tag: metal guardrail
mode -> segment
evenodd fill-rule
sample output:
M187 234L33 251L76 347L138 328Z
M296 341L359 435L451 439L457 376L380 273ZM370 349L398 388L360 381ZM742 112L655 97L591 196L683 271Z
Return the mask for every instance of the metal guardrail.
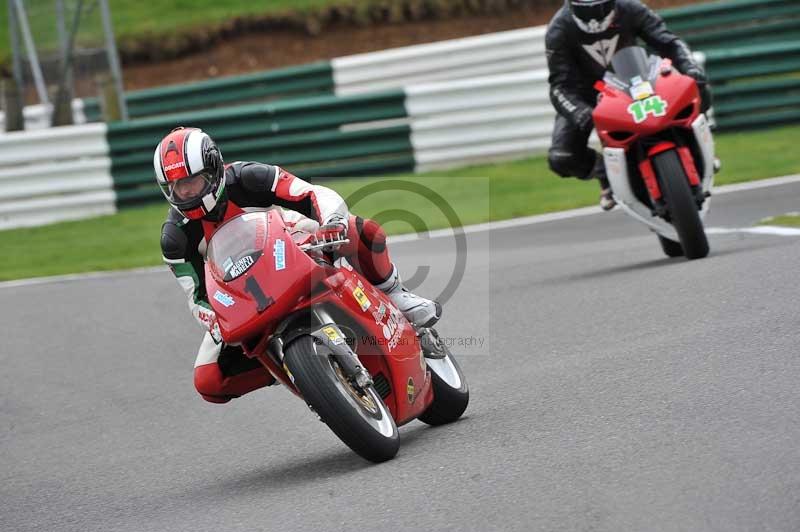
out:
M152 178L152 151L159 139L176 125L201 126L219 141L227 160L263 160L282 165L301 176L316 178L424 170L532 155L548 148L555 111L549 102L543 40L544 26L341 58L331 63L242 77L140 92L130 108L142 113L181 108L181 103L205 109L108 125L107 137L90 128L55 128L37 141L14 134L0 136L0 168L0 197L15 198L0 205L0 227L8 226L10 204L24 210L30 221L48 205L61 217L112 211L114 198L123 205L161 197ZM722 130L800 121L800 40L779 40L774 42L706 50L705 57L715 93L716 118ZM711 31L696 21L744 21L742 12L792 14L800 4L797 0L736 0L684 8L680 15L666 13L675 26L695 29L690 35L719 43L723 32L717 27ZM215 103L249 98L311 90L334 91L341 93L213 109ZM751 22L728 29L730 38L766 38L766 30ZM798 31L788 21L770 16L767 27L781 36ZM47 143L47 158L57 164L39 164L42 143ZM116 194L99 188L109 183L109 164ZM76 191L90 203L77 209L68 206L79 205ZM405 89L372 92L378 88L400 85Z
M0 168L7 169L15 168L30 164L37 164L43 162L66 161L87 158L103 157L108 155L108 146L106 140L106 134L107 128L105 124L84 124L86 125L60 127L43 130L10 133L0 136Z
M39 225L61 221L91 217L116 212L115 196L113 192L105 124L86 124L88 125L61 127L37 131L10 133L0 136L0 229Z
M549 147L555 112L550 102L546 70L471 79L417 85L406 87L406 103L411 125L411 139L414 149L417 171L424 171L492 160L524 157L545 150Z
M38 104L23 107L23 115L26 131L45 129L51 127L53 110L52 105ZM75 124L79 125L87 122L87 118L84 113L84 100L75 98L72 102L73 118ZM5 113L0 110L0 135L5 134Z
M685 36L691 41L692 35L727 28L737 24L752 24L757 21L797 15L800 8L800 4L795 0L725 0L716 2L696 4L663 10L659 12L673 31Z
M310 64L290 67L244 75L226 77L200 82L153 88L125 93L130 117L137 118L197 109L206 109L226 105L318 94L329 94L333 92L333 80L330 63L325 61ZM101 120L99 101L95 98L86 100L86 114L90 121Z
M152 153L159 140L176 125L202 127L218 141L227 160L262 160L280 164L305 177L353 175L391 171L410 171L413 167L413 156L407 127L392 125L373 127L360 131L341 131L347 125L406 118L405 93L399 90L347 97L325 96L166 116L161 118L110 124L108 132L110 150L113 162L112 173L121 204L158 197L152 174Z
M546 26L528 28L336 58L331 61L200 82L131 92L126 95L131 116L140 117L280 98L296 98L334 92L338 95L361 94L416 84L538 70L546 67L543 40ZM694 47L711 54L748 46L800 41L800 0L726 0L721 2L698 4L660 11L671 28L689 40ZM773 66L753 63L722 68L716 58L711 61L712 81L716 84L727 81L730 69L769 69ZM91 120L98 117L97 102L88 102L87 114ZM792 71L793 62L783 70Z
M437 81L461 79L535 70L547 67L544 40L546 26L535 27L392 49L338 58L332 61L336 95L354 94Z

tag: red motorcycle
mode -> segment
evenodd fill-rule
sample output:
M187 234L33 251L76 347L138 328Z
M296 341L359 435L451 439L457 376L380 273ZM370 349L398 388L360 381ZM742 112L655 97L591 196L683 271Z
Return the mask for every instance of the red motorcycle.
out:
M703 258L709 253L709 247L702 220L709 208L709 200L715 169L714 145L708 119L701 111L701 97L695 80L674 70L670 60L648 55L641 47L628 47L617 52L612 59L611 68L595 86L600 93L598 104L593 113L594 123L602 144L606 170L615 200L630 215L648 226L657 233L664 252L671 257L684 255L689 259Z
M464 375L449 349L432 328L416 330L388 298L347 265L335 266L327 252L346 243L348 239L318 242L311 233L288 229L277 210L241 214L221 224L208 243L206 270L206 288L226 343L241 344L247 356L256 358L280 382L304 401L352 451L371 461L379 462L394 458L399 448L398 426L416 419L435 426L457 420L466 409L470 395Z

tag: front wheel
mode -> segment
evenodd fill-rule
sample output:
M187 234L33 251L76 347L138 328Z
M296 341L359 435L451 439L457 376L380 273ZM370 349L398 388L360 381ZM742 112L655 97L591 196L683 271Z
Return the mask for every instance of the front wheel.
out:
M351 449L364 458L373 462L382 462L393 458L399 450L399 435L397 427L387 407L372 385L360 391L347 378L333 355L325 346L318 343L310 336L301 336L286 348L284 362L291 374L292 379L306 401L335 434Z
M683 257L684 253L683 249L680 243L662 236L661 235L657 235L661 246L664 253L669 257Z
M469 398L469 389L462 371L455 358L446 346L442 342L437 342L442 354L436 358L426 358L427 365L431 372L433 391L433 402L418 419L429 425L437 426L452 422L460 418L468 406Z
M676 150L669 150L656 155L653 160L654 169L658 177L665 203L670 214L671 221L678 235L683 252L687 259L696 259L706 257L709 252L709 246L695 197L692 193L687 177Z

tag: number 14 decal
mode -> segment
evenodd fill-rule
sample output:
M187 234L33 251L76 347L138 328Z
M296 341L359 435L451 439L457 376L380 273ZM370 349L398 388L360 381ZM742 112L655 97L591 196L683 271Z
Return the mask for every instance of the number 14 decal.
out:
M646 120L648 115L652 115L655 117L665 116L668 104L660 96L656 95L643 100L640 100L633 103L627 108L628 112L633 116L634 120L637 124Z

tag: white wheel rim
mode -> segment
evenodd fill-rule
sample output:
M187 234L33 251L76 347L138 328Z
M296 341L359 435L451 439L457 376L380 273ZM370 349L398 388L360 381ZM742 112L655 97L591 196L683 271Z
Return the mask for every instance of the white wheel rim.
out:
M454 364L449 353L447 353L445 357L440 359L426 359L428 367L441 379L449 386L454 389L461 389L462 385L462 379L457 367Z
M350 385L342 382L332 361L331 366L334 372L336 386L338 387L346 399L366 422L378 432L385 437L389 438L394 436L396 432L396 428L393 419L384 402L372 386L365 391L372 403L376 406L378 411L375 413L369 411L362 402L358 400L352 395L354 391Z

